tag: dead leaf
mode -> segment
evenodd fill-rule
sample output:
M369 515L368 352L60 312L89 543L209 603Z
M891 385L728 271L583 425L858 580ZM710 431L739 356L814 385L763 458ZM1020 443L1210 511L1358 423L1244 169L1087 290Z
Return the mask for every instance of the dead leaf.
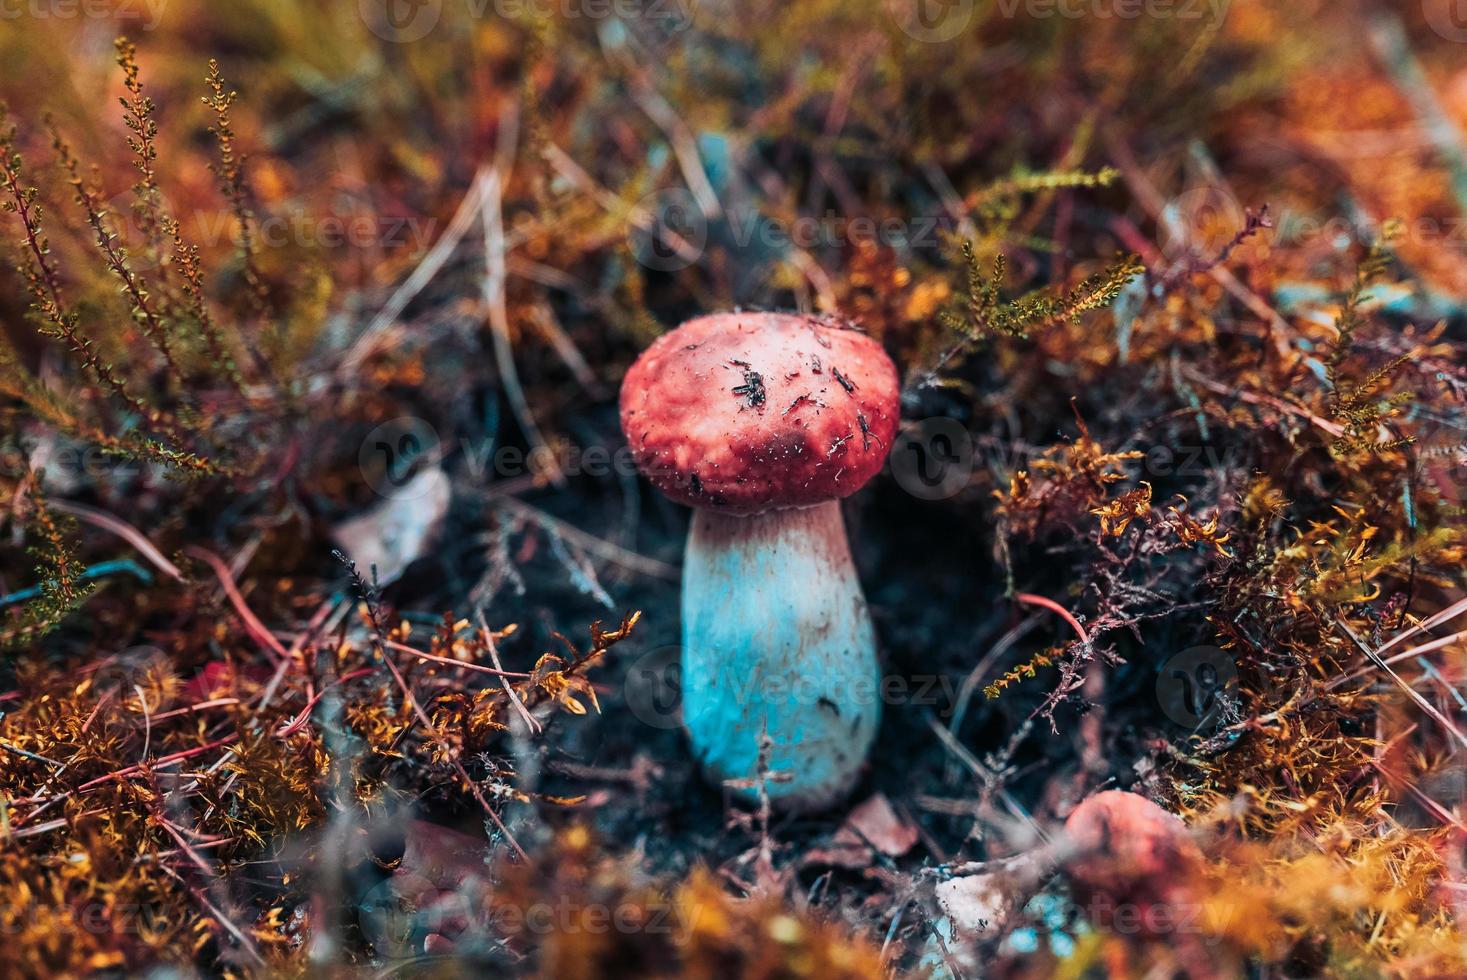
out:
M332 531L332 538L343 551L364 570L375 567L378 584L385 585L397 580L411 563L423 555L431 545L440 530L449 505L451 494L449 479L438 466L432 466L417 474L395 494L365 513L337 525Z
M909 851L918 842L917 828L897 814L884 794L877 793L852 810L834 840L837 845L868 844L887 856L898 857Z
M935 894L939 905L950 921L954 931L959 937L985 939L998 934L1006 920L1029 901L1053 869L1049 855L1035 851L992 862L984 872L953 878L936 885Z
M878 793L854 808L832 839L831 846L812 850L805 855L805 865L835 866L854 870L869 867L872 862L872 848L889 857L896 857L906 853L915 845L918 835L916 828L897 814L884 794Z
M1002 925L1014 911L1015 899L1006 889L1007 877L1000 874L981 874L955 878L938 884L936 888L936 896L940 906L949 918L957 935L967 938L987 938L997 935Z

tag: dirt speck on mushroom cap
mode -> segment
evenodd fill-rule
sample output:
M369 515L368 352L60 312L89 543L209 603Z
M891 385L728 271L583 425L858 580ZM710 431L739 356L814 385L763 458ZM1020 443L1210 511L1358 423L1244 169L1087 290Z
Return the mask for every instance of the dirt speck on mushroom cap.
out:
M895 367L878 342L838 321L797 314L765 313L720 313L694 319L657 339L628 371L621 390L621 424L640 468L668 497L690 505L740 514L811 505L853 494L880 470L899 422L899 383Z

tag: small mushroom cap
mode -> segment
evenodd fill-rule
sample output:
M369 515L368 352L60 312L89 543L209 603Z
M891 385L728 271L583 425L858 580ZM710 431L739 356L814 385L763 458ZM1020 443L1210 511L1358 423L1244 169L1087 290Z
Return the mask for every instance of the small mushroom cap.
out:
M1100 910L1126 904L1147 913L1153 906L1183 902L1189 889L1197 881L1205 858L1181 819L1139 794L1115 790L1098 793L1086 799L1072 812L1065 825L1065 833L1074 852L1063 868L1081 905Z
M899 422L899 386L896 368L878 343L835 319L781 313L720 313L697 318L658 338L630 368L621 386L621 423L640 470L670 498L692 506L742 514L813 505L850 495L876 475L888 452Z

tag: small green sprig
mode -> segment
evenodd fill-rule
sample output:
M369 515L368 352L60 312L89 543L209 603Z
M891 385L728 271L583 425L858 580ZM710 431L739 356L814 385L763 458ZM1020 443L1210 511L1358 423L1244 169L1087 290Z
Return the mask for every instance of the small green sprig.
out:
M1338 336L1325 363L1326 376L1331 388L1328 408L1331 419L1343 425L1345 431L1331 447L1338 453L1360 452L1377 454L1401 448L1410 443L1410 439L1378 440L1380 426L1413 398L1408 391L1382 397L1377 394L1412 356L1408 351L1372 371L1361 382L1351 384L1342 372L1352 348L1356 332L1362 323L1360 307L1369 286L1380 278L1388 268L1391 260L1390 246L1402 231L1399 222L1386 222L1378 240L1372 244L1357 269L1353 283L1346 295L1335 324Z
M86 567L78 560L75 549L66 539L72 529L71 520L54 515L47 506L40 486L43 474L34 473L29 476L29 494L31 512L26 523L27 536L30 540L27 551L37 562L35 569L40 593L0 626L0 648L13 649L30 643L54 629L66 616L80 606L91 594L94 587L83 583Z
M1002 254L997 255L989 273L985 274L970 242L963 242L962 255L967 267L968 285L966 299L961 309L939 314L942 323L971 341L1000 336L1025 339L1032 328L1069 319L1082 313L1108 306L1129 281L1145 270L1138 256L1130 256L1120 263L1085 279L1072 289L1058 294L1048 290L1035 291L1011 301L1004 301L1000 292L1007 265Z

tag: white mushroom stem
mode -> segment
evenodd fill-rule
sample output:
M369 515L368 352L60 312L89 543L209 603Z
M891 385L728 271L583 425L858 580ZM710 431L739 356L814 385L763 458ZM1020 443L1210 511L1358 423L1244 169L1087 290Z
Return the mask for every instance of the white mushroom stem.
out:
M853 787L880 721L880 694L874 630L851 557L838 500L808 508L737 517L699 508L692 519L684 563L682 676L684 721L697 759L714 778L739 781L744 796L756 795L761 733L771 740L766 788L774 805L786 810L810 811L835 803Z

